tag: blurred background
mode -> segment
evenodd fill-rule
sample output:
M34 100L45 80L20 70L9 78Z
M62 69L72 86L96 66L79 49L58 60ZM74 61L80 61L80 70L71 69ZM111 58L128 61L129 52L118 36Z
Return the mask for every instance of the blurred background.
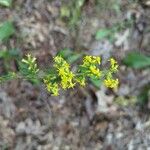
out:
M114 90L108 89L104 87L100 80L91 80L85 88L78 87L66 91L62 91L58 97L53 97L39 85L35 85L29 82L20 79L9 81L0 85L0 150L150 150L150 50L150 0L0 0L0 75L4 75L11 70L18 71L18 67L17 60L19 60L28 53L30 53L37 58L38 65L43 69L49 67L52 63L52 58L59 53L74 67L79 63L83 54L101 56L103 67L107 64L109 58L113 57L119 62L119 71L117 75L120 82L118 89Z

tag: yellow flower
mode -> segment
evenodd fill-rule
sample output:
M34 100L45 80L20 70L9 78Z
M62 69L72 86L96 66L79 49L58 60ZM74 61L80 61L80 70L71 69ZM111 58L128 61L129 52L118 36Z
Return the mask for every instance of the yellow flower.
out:
M104 80L104 83L106 87L113 88L117 88L119 83L118 79L114 79L108 78Z
M76 79L76 80L81 86L85 86L85 81L86 81L85 77L81 77L81 76L77 78Z
M54 57L54 62L59 63L60 63L64 60L63 59L61 56L58 56Z
M93 56L93 58L95 61L95 63L100 64L100 57L96 56Z
M92 65L100 64L100 57L96 56L85 56L83 59L83 66L87 66Z
M59 95L58 91L59 91L58 85L59 84L55 83L52 85L53 89L52 87L52 92L54 96L58 96Z
M55 61L54 67L58 69L61 67L68 68L70 68L70 66L61 56L57 56L55 57L54 58L54 63Z
M61 81L60 80L62 88L65 89L74 87L75 83L74 84L73 79L75 75L74 76L73 72L70 71L70 65L60 56L56 56L54 59L55 62L54 67L55 67L57 72L58 72L58 76L60 77Z
M99 69L95 66L90 66L90 70L93 75L97 77L100 77L101 75L101 73Z
M100 64L100 57L94 56L85 56L83 59L83 64L82 64L79 72L83 74L85 76L92 77L96 77L96 78L101 76L101 72L100 71L97 67L98 64Z
M75 83L73 83L73 79L75 75L71 72L68 72L62 75L61 76L61 84L63 89L70 88L74 87Z
M92 57L91 59L92 56L85 56L83 59L83 63L86 64L90 63L92 61Z
M59 76L61 76L65 74L66 73L64 69L65 68L58 68L58 72Z
M53 96L58 96L59 95L58 90L59 92L58 84L56 83L52 83L45 79L44 78L44 82L46 86L47 91L52 93Z
M112 73L113 72L117 72L118 70L118 65L117 61L113 58L111 58L110 60L111 68Z
M83 59L83 64L81 65L80 66L79 70L77 70L77 74L74 74L70 69L70 65L60 56L56 56L54 59L54 72L56 73L51 74L48 75L44 80L44 82L48 91L52 93L54 96L58 95L59 87L59 86L63 88L63 89L67 89L72 88L78 83L82 86L85 86L86 82L86 77L93 78L100 78L102 75L102 73L98 67L98 66L100 63L100 57L94 56L85 56ZM110 60L110 68L111 69L107 70L106 78L104 79L104 83L106 87L115 88L117 88L119 83L118 79L113 79L113 73L117 72L118 70L118 65L116 61L112 58ZM56 74L56 77L55 75Z

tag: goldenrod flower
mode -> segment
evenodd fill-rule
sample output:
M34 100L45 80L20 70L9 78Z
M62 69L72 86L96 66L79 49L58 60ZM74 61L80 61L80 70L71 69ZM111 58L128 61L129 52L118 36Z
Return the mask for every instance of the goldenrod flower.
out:
M79 72L83 75L92 78L90 77L94 78L92 77L96 78L99 78L101 76L101 72L97 66L100 64L100 57L96 56L85 56L83 59L83 63L80 67L80 68Z
M108 78L104 80L104 84L106 87L113 88L117 88L119 83L118 79L114 79Z
M61 75L61 84L63 89L70 88L74 87L75 83L73 82L74 74L71 72L66 73L68 74Z
M76 80L81 86L85 86L86 84L86 82L85 84L86 80L84 76L80 76L76 78Z
M113 58L111 58L110 61L111 68L110 68L113 73L114 71L114 73L118 71L118 66L117 61Z
M58 73L59 78L60 76L61 82L60 80L63 89L70 88L74 87L75 83L74 83L73 79L75 75L74 76L73 72L70 71L70 65L60 56L56 56L54 59L55 63L54 66L56 69Z
M58 84L57 83L53 83L48 80L49 79L45 79L43 80L46 86L47 91L52 93L53 96L58 96L59 95L58 90L59 92Z
M101 73L99 69L95 66L90 66L90 71L93 76L100 77L101 75Z
M100 65L101 61L100 57L94 56L85 56L83 59L83 63L79 68L75 74L70 70L70 66L61 56L57 56L55 57L54 58L54 63L53 67L54 67L52 72L44 77L43 81L46 87L47 91L51 92L53 94L51 95L57 96L60 88L59 87L66 89L73 88L76 84L77 83L81 85L81 86L85 86L86 84L86 78L95 78L100 79L101 76L103 76L102 73L104 71L100 71L98 65ZM118 70L118 65L116 60L112 58L108 61L110 61L110 69L108 70L106 76L104 73L104 83L106 87L113 88L117 88L117 87L119 83L118 79L113 79L113 74L117 72ZM28 65L28 69L33 72L36 73L38 72L36 61L36 58L31 56L32 55L27 55L27 59L23 59L22 62Z
M59 56L55 56L57 57L54 57L54 62L56 62L58 64L62 63L63 59L63 58Z
M20 66L20 73L22 74L17 74L13 72L8 73L7 75L1 76L0 77L0 83L9 79L11 79L19 77L24 77L30 80L35 82L33 83L39 83L38 80L43 81L45 85L48 92L52 93L52 95L57 96L59 93L59 89L61 88L66 89L73 88L77 83L82 86L86 86L86 80L89 79L103 79L104 84L106 87L113 88L117 88L119 83L119 79L114 79L113 76L118 70L118 65L117 61L113 58L110 58L110 68L105 70L98 69L101 62L101 58L96 56L85 56L83 59L83 63L77 69L75 73L71 71L71 69L70 64L65 61L65 59L60 56L58 56L54 57L54 64L52 69L47 71L49 71L48 75L47 72L42 72L38 73L39 71L36 61L36 58L28 54L25 59L22 59L22 62Z
M100 57L94 56L85 56L83 59L83 66L87 66L92 65L100 64Z
M52 85L52 90L51 90L54 96L58 96L59 95L58 91L59 91L58 85L59 84L55 83L53 84Z

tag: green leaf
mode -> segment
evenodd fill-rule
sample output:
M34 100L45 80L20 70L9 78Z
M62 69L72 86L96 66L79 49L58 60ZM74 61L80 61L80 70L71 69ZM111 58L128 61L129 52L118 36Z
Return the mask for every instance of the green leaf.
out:
M96 32L96 37L95 35L96 40L101 40L109 36L112 32L112 30L106 28L102 28L104 29L101 29Z
M90 78L91 83L97 88L99 89L102 83L102 80L98 79Z
M57 55L59 55L63 57L64 58L65 58L72 54L72 51L70 49L66 48L64 49L59 51Z
M132 52L130 53L125 57L123 61L125 65L126 65L133 68L137 69L141 69L147 67L149 67L150 65L150 57L144 55L138 52Z
M67 61L71 64L75 62L79 59L81 58L82 54L73 54L67 58Z
M0 5L8 7L10 7L12 3L12 0L0 0Z
M77 53L75 53L75 52L69 49L66 49L62 50L57 54L63 57L64 59L65 57L65 59L68 63L72 64L82 57L83 54L79 53L81 54Z
M5 22L1 24L0 25L0 41L8 39L10 36L14 34L15 30L13 25L12 22L8 21Z

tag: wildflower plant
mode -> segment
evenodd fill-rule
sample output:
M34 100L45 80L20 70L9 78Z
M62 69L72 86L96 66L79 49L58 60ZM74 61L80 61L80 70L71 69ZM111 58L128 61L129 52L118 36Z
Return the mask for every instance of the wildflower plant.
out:
M86 85L89 79L101 79L106 87L111 88L117 88L119 83L118 79L114 79L114 74L117 73L118 69L118 64L116 60L112 58L109 60L110 64L110 68L109 69L101 70L100 67L101 62L101 58L97 56L90 56L88 55L83 57L82 64L78 66L77 66L75 71L72 71L70 65L63 57L58 55L53 58L54 63L49 72L45 72L39 69L36 60L36 58L29 54L24 58L23 58L21 62L19 62L20 69L19 72L11 72L6 75L0 77L0 82L2 82L11 79L9 80L16 78L22 78L30 81L34 83L43 83L48 92L49 92L54 96L60 95L59 94L60 87L61 88L65 90L68 89L73 88L77 85L84 86Z
M27 53L26 58L22 59L20 63L20 76L22 76L26 79L29 80L34 83L38 83L38 75L39 71L38 66L36 62L36 58L32 56L30 55L32 54L28 54Z

